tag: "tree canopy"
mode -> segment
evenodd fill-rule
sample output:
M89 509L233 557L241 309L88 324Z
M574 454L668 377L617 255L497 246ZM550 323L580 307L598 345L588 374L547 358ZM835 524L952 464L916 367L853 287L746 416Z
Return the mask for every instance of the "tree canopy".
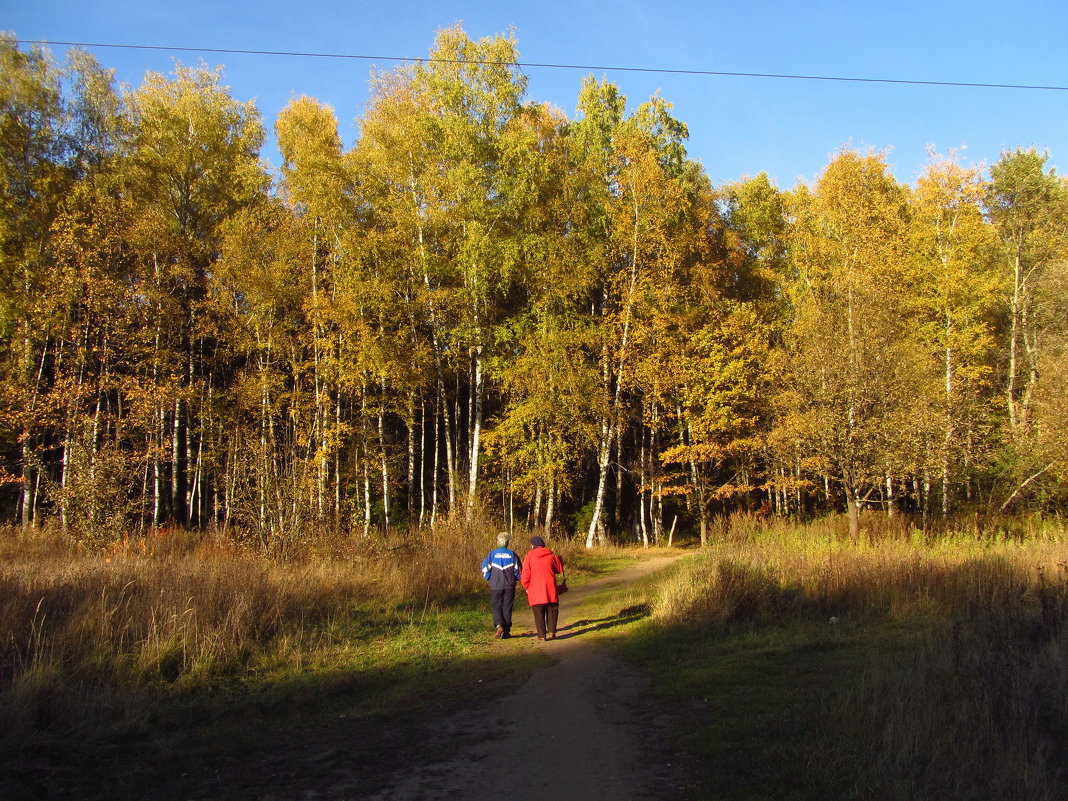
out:
M881 153L844 147L812 184L780 189L763 172L717 188L686 151L687 127L660 94L632 103L616 84L589 75L577 89L576 118L529 98L514 33L473 40L458 26L440 32L426 62L376 74L355 142L341 141L336 111L307 96L294 99L274 123L283 165L272 175L259 156L266 134L255 104L234 99L219 70L182 66L126 90L84 52L59 66L46 51L0 40L0 516L26 526L56 521L72 536L97 537L164 525L227 527L272 548L290 548L310 528L360 532L435 524L442 516L495 516L511 524L562 530L593 543L611 538L654 542L677 528L712 537L715 516L751 511L804 516L844 510L856 538L864 510L913 515L924 525L953 514L1064 509L1068 487L1064 378L1068 373L1068 187L1037 149L1011 148L994 165L963 166L953 154L934 154L913 186L897 181Z

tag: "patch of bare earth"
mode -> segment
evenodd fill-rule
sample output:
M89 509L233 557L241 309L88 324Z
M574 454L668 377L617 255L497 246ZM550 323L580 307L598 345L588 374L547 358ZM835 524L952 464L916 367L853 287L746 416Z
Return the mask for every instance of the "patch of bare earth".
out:
M444 761L409 766L389 779L388 786L370 797L373 801L418 801L441 798L534 800L575 801L615 801L672 798L680 784L680 765L661 743L671 722L653 708L644 676L614 658L589 635L592 630L626 622L627 612L597 621L580 618L583 599L609 584L628 582L667 565L675 557L656 557L563 595L558 639L538 643L531 632L494 644L500 647L537 647L554 656L556 663L535 673L515 695L502 697L433 723L434 736L462 743L454 757ZM518 598L514 617L518 627L530 619L530 612Z

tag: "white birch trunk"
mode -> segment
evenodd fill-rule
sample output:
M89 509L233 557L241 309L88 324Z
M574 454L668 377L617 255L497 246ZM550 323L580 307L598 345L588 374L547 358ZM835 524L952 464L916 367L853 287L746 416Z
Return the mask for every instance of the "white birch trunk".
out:
M473 519L477 495L477 490L479 471L480 436L481 432L483 412L483 380L481 356L481 347L477 347L474 354L473 381L472 394L473 400L469 474L468 479L468 496L466 510L466 517L468 521Z
M447 397L445 393L444 380L439 376L439 394L440 398L445 441L448 499L448 508L450 516L455 509L456 501L456 466L453 435L455 427L451 416Z
M390 494L390 486L384 420L384 406L380 404L378 412L378 432L383 501L383 512L385 529L389 530L391 523Z

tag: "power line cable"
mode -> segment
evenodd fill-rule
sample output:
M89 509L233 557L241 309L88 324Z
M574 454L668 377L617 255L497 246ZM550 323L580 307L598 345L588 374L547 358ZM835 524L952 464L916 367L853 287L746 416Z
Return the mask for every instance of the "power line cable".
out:
M524 61L508 62L353 54L174 46L15 39L15 43L83 47L242 55L384 61L428 64L441 63L613 72L627 72L717 77L730 77L906 85L1046 91L1068 91L1068 86L901 79L818 75L724 71L664 68L529 62Z

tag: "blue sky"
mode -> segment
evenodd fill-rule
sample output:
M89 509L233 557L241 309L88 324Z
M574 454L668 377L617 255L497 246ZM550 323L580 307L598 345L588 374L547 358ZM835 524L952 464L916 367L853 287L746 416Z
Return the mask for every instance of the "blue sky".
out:
M427 56L437 30L461 21L470 37L481 38L515 27L522 62L984 83L1068 86L1068 4L1061 0L900 2L888 4L855 0L644 1L544 0L477 2L293 0L0 0L0 27L21 39L414 57ZM1007 148L1034 146L1051 153L1050 165L1068 164L1068 91L1037 91L598 71L593 74L610 78L635 105L659 89L690 129L689 154L702 162L716 185L765 170L783 189L818 176L834 152L844 145L888 151L888 161L899 180L912 182L925 164L928 145L943 153L956 148L963 163L989 165ZM270 133L278 111L293 97L306 94L334 107L345 143L353 142L374 61L296 58L88 48L123 81L137 86L147 70L169 73L176 61L224 66L224 80L238 100L255 99ZM528 99L553 103L571 116L585 70L528 68ZM278 161L272 145L264 157Z

